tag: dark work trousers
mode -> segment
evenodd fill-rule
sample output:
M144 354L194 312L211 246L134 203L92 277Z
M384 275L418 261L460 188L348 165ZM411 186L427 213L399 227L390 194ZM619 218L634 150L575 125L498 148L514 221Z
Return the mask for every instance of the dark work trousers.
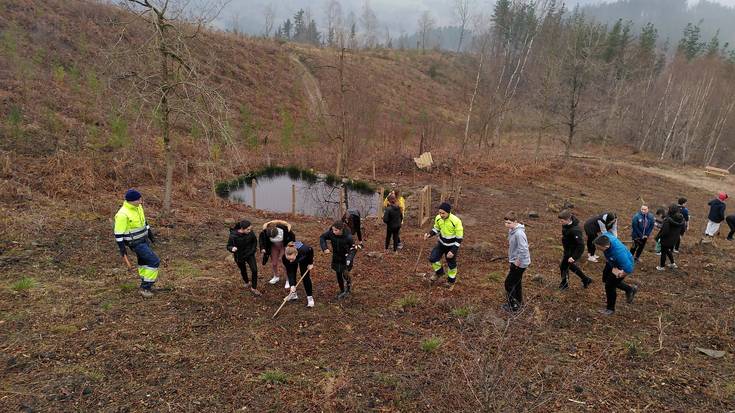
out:
M607 301L607 309L610 310L615 311L615 307L617 296L617 289L621 289L627 293L632 291L632 287L624 282L624 278L618 278L613 274L611 265L607 264L603 271L603 281L605 285L605 289Z
M591 231L587 228L585 228L585 232L587 239L587 250L590 256L591 255L595 255L596 249L596 245L595 247L594 240L598 237L599 233L600 232L595 232Z
M631 254L633 254L636 259L638 259L642 253L647 242L648 238L646 237L647 238L634 239L633 241L633 245L630 250Z
M394 228L386 227L386 232L385 249L388 249L390 244L391 237L393 241L393 251L397 251L400 240L400 231L401 227Z
M447 272L448 282L452 283L456 281L457 271L457 259L458 251L454 253L452 258L447 257L446 254L452 251L452 247L446 246L438 242L434 248L433 248L429 257L429 261L431 262L432 268L437 276L443 276L445 272L441 262L442 255L446 258L448 270Z
M346 288L349 292L351 289L351 281L349 273L351 271L352 265L348 266L345 261L345 263L335 262L333 260L331 267L335 272L338 284L341 292L344 292Z
M514 310L519 308L523 304L522 295L522 276L526 269L515 265L515 264L511 262L509 271L505 281L505 288L507 295L509 306Z
M571 257L565 255L562 259L560 266L561 276L563 284L567 284L568 279L568 275L570 270L574 273L584 282L590 279L575 263L569 263L568 259Z
M681 243L681 241L683 237L686 232L686 222L685 224L681 230L681 235L677 241L674 247L674 250L679 251Z
M730 230L728 234L727 239L732 240L734 235L735 235L735 215L731 215L726 218L726 221L728 225Z
M247 269L248 265L250 267L252 282L252 288L255 289L257 288L257 278L258 272L256 258L254 254L247 257L235 261L239 268L242 278L245 283L248 283L249 281Z
M309 274L304 277L302 282L307 296L313 296L313 288L312 284L311 275ZM287 268L287 273L288 281L290 286L296 286L297 282L298 282L297 277L296 268L293 268L293 270ZM306 273L308 265L304 262L300 262L298 265L300 271L301 277Z
M672 247L668 246L663 246L662 244L661 250L660 263L660 267L664 267L666 264L666 260L668 256L668 258L672 264L674 264L673 249Z

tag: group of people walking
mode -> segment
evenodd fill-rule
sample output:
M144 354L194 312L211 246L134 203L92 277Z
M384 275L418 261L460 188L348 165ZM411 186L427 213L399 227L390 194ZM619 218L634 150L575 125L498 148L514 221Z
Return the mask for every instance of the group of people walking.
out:
M674 254L678 253L682 237L689 228L690 217L686 198L680 198L668 208L658 208L654 216L644 204L631 220L631 248L626 247L618 237L618 216L613 212L604 212L581 223L571 210L563 210L558 214L563 252L559 266L561 278L559 290L568 290L570 272L578 276L584 289L594 282L582 269L580 261L587 248L587 262L599 261L598 250L605 256L605 264L602 273L607 305L601 312L606 315L614 315L618 290L625 291L627 303L632 303L638 290L638 286L626 284L625 277L632 275L655 228L656 255L661 255L656 269L677 268ZM246 288L255 296L259 296L257 254L260 249L263 267L270 259L272 274L269 284L276 285L281 281L281 265L285 271L284 289L288 292L287 300L298 300L297 286L303 283L308 307L314 307L313 286L310 273L314 266L314 249L297 238L290 223L282 220L272 220L264 223L257 238L250 220L242 220L231 228L226 248L232 253ZM160 260L150 247L155 238L146 220L142 205L142 195L132 188L126 192L123 204L115 216L114 234L123 260L130 270L134 269L127 256L127 249L134 251L138 259L137 273L141 280L140 292L143 297L153 297L152 288L157 279ZM337 300L351 295L352 285L351 273L357 252L363 244L360 214L354 211L347 211L340 219L331 224L319 238L319 249L326 254L331 254L331 267L335 274L339 288ZM446 275L447 287L451 290L456 284L458 273L457 257L465 234L461 219L453 213L450 203L443 202L439 207L431 230L424 235L424 240L437 236L437 241L428 258L433 272L431 278L432 284ZM512 313L519 311L523 305L522 278L532 259L524 225L513 211L504 215L504 224L508 231L508 252L509 270L504 284L507 299L501 308ZM388 252L391 245L394 252L401 248L400 233L405 211L405 201L396 190L386 197L383 220L386 225L385 248ZM735 231L735 215L725 215L727 194L721 191L709 204L708 222L702 242L712 242L723 221L731 228L726 238L732 242Z

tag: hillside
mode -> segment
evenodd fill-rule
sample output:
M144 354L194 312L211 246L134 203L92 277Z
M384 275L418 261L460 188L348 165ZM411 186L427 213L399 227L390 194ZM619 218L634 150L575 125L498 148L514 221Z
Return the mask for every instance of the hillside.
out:
M120 37L120 23L137 21L117 9L90 2L11 0L0 3L0 68L0 321L0 411L65 411L288 412L727 411L735 408L734 337L735 245L720 239L714 246L698 243L713 190L735 191L733 177L719 181L680 164L660 162L622 146L576 146L577 156L561 158L557 142L549 139L537 158L523 118L494 150L472 148L462 157L452 144L461 126L473 62L469 57L392 51L359 51L346 58L348 102L359 138L351 154L350 175L384 186L394 183L408 196L408 211L402 235L405 247L397 254L383 252L384 227L380 219L364 219L366 246L356 257L353 296L340 302L329 255L316 252L314 273L315 307L307 310L300 288L301 301L287 304L274 321L273 314L285 295L282 285L269 285L270 267L260 266L261 297L250 296L225 246L230 225L247 218L257 227L274 217L291 221L298 238L315 247L330 219L273 214L215 198L213 184L270 162L333 170L335 149L320 113L334 111L341 99L333 72L338 59L334 52L205 32L195 44L196 56L207 63L207 79L229 103L234 142L211 139L181 121L175 125L176 168L173 215L164 217L161 200L164 162L154 114L140 110L118 82L120 58L109 52L118 41L136 43L135 29ZM652 244L628 280L641 288L633 305L619 295L616 315L606 318L597 311L604 306L603 263L581 263L595 282L586 290L573 278L569 291L558 291L560 255L558 209L570 203L581 220L611 209L621 216L621 240L630 241L629 218L644 203L664 205L686 195L693 217L674 270L657 271ZM454 212L464 221L465 237L459 255L458 285L452 291L428 280L428 252L436 240L422 241L427 227L416 226L417 192L425 185L435 186L431 205L439 204L439 189L446 180L462 186ZM143 192L147 218L158 236L154 248L163 260L156 296L148 301L137 295L138 280L123 268L112 233L112 219L127 188L134 186ZM522 284L526 306L515 316L502 311L508 235L502 219L509 210L517 211L526 225L533 260ZM438 164L432 171L417 171L411 161L422 135ZM721 358L708 357L697 348L725 351Z

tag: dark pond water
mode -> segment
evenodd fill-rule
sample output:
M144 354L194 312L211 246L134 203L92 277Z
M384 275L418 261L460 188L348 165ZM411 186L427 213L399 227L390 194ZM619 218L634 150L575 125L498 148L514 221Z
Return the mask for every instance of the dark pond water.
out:
M255 203L253 203L253 186L245 184L239 188L230 191L229 199L234 202L243 203L258 209L281 213L292 213L292 185L295 185L296 213L315 216L337 218L340 213L340 192L345 190L341 185L337 186L328 184L322 179L312 182L299 179L293 179L287 175L269 177L263 176L254 180L255 192ZM379 203L381 199L378 193L365 193L347 189L346 198L348 209L359 211L362 217L376 215Z

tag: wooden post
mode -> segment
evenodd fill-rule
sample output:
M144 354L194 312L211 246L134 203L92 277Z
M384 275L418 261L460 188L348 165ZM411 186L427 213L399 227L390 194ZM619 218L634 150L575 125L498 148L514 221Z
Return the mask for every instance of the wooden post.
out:
M383 199L384 189L385 188L381 187L379 189L376 213L378 219L382 219L383 207Z
M292 205L291 211L292 209L292 215L295 216L296 214L296 191L295 184L292 184L292 189L291 193L292 197Z
M423 212L424 206L424 196L423 191L419 191L418 202L417 224L420 228L422 226L423 220L424 210Z
M373 158L372 165L372 178L375 182L376 178L376 166L375 161Z
M252 205L253 209L257 209L256 204L256 192L257 180L253 179L251 182L252 196Z
M339 191L340 195L339 208L339 217L341 220L342 215L344 214L345 196L345 189L344 184L340 189Z

